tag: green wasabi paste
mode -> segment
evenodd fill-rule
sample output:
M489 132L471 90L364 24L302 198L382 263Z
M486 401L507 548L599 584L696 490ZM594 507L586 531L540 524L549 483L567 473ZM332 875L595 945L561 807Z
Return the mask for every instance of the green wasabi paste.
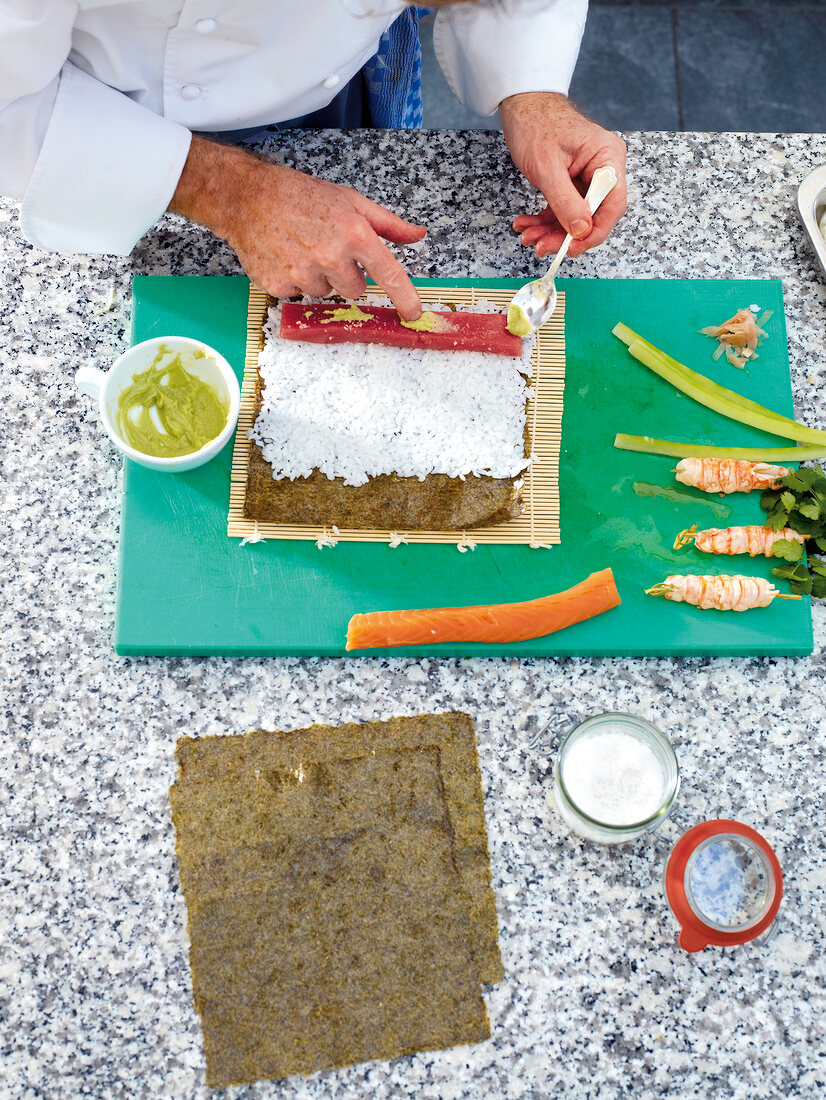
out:
M181 356L197 359L206 357L200 348L194 352L178 352L169 360L170 349L162 344L156 356L147 370L133 374L132 383L119 394L116 420L117 430L127 444L144 454L156 457L177 457L193 453L219 435L226 424L230 403L220 397L215 387L185 369Z
M326 317L319 322L325 324L334 322L359 321L359 322L371 319L374 315L361 310L357 304L353 303L347 308L337 308L325 311Z
M511 304L508 311L507 326L507 330L512 334L522 337L529 337L534 331L526 314L522 308Z
M433 312L425 310L417 320L413 321L399 320L403 327L417 331L424 331L428 332L437 331L437 321L439 320Z

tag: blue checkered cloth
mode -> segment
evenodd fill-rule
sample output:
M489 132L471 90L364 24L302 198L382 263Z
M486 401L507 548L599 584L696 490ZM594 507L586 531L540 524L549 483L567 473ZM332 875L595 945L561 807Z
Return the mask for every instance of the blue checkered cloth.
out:
M421 86L422 58L418 27L419 19L430 13L431 8L408 6L381 37L376 53L362 68L370 114L373 125L380 128L407 129L421 128L423 117Z

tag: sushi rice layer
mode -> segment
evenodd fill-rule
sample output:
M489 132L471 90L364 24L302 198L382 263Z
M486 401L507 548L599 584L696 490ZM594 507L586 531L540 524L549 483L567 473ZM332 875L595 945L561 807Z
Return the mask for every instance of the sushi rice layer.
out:
M464 351L435 351L360 344L321 345L280 339L280 305L270 309L264 327L265 345L259 356L259 372L263 389L261 410L249 435L259 446L276 479L305 477L316 470L355 486L383 473L422 479L435 472L461 478L474 474L506 479L518 476L531 462L525 456L524 435L533 339L524 341L523 358ZM499 307L485 302L463 308L463 312L500 312ZM385 298L372 297L358 304L369 312L369 305L390 304ZM433 310L450 308L433 304Z

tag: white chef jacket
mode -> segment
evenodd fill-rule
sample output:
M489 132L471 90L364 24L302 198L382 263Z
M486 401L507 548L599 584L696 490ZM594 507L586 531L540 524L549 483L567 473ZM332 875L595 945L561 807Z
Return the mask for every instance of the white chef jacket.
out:
M236 130L295 118L325 106L375 52L379 38L405 5L399 0L0 0L0 194L22 200L21 227L29 242L53 251L126 254L168 207L186 160L192 131ZM438 11L433 40L438 60L456 97L480 114L491 114L505 96L526 91L567 92L584 26L588 0L505 0L493 6L461 5Z

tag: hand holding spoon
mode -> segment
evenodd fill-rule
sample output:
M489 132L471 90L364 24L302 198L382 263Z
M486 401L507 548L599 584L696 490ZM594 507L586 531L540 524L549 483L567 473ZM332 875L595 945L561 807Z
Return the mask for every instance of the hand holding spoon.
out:
M548 320L553 313L557 302L557 293L554 280L557 271L573 239L569 233L565 238L546 275L527 284L518 290L509 306L507 328L511 333L521 336L529 336ZM617 172L611 165L598 168L593 175L585 199L592 214L596 212L601 203L617 183Z

